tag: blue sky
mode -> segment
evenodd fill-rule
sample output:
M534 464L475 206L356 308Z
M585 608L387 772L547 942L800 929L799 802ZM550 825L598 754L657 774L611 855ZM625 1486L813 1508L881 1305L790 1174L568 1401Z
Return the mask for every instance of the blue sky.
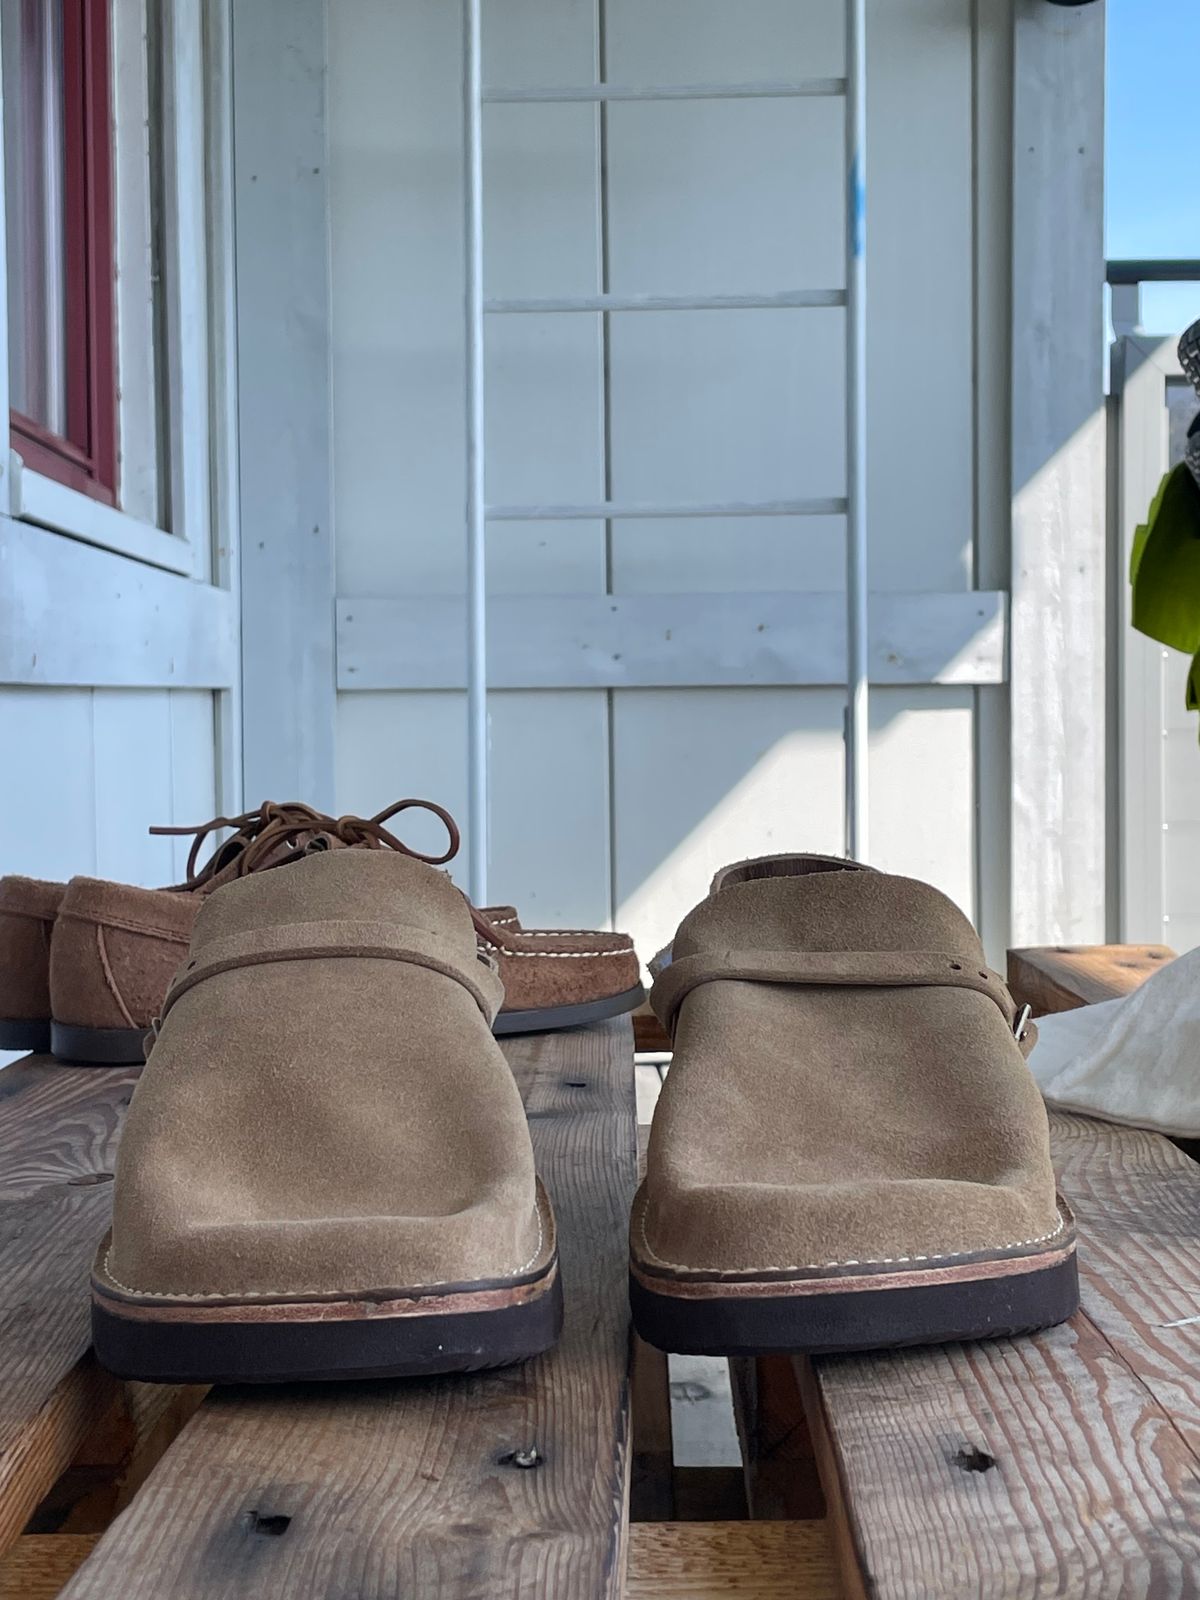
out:
M1108 0L1108 56L1107 249L1109 257L1200 257L1200 127L1194 111L1200 89L1200 0ZM1175 332L1200 315L1200 285L1150 287L1144 290L1143 326L1155 333Z

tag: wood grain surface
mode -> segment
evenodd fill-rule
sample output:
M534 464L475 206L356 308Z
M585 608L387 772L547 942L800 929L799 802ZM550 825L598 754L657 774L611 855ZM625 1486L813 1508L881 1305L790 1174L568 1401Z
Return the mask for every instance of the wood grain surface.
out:
M108 1223L111 1207L111 1180L120 1116L137 1076L128 1070L72 1068L32 1056L0 1073L0 1374L0 1551L17 1536L35 1506L69 1464L91 1429L112 1407L123 1387L98 1368L90 1354L88 1275L94 1251Z
M827 1512L817 1470L812 1438L792 1361L785 1354L755 1358L740 1358L730 1360L733 1406L742 1456L746 1500L751 1517L767 1520L818 1519Z
M26 1535L18 1540L0 1560L0 1600L55 1600L63 1587L95 1547L99 1535L77 1534Z
M840 1600L841 1592L826 1524L822 1521L644 1523L631 1525L626 1600L792 1600Z
M796 1363L815 1429L834 1535L844 1557L847 1593L885 1600L1045 1600L1049 1598L1179 1600L1200 1594L1200 1169L1167 1139L1086 1119L1056 1115L1051 1122L1056 1167L1079 1220L1083 1308L1071 1324L1028 1338Z
M1035 1017L1126 995L1176 954L1164 945L1105 945L1085 946L1038 947L1012 950L1008 953L1008 985L1019 1005L1030 1004Z
M567 1311L563 1339L554 1352L535 1362L487 1374L429 1381L214 1390L65 1592L73 1600L259 1596L320 1596L322 1600L394 1600L398 1597L617 1597L622 1589L629 1447L629 1335L626 1287L626 1227L636 1168L631 1028L624 1019L599 1028L511 1041L504 1046L523 1090L540 1171L558 1211ZM537 1465L522 1467L514 1455L533 1451Z

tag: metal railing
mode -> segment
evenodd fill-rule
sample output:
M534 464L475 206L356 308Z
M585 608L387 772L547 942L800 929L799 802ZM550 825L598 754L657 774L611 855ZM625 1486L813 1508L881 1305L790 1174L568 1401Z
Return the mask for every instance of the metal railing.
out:
M487 527L495 522L713 517L846 516L846 645L845 790L847 854L866 857L868 846L868 599L867 590L866 105L865 0L846 0L846 76L757 82L615 84L605 81L579 86L496 87L483 82L481 34L482 0L462 0L464 36L463 81L464 173L465 177L467 668L468 841L470 892L478 905L487 899L489 780L486 548ZM683 101L799 97L844 100L846 204L845 289L802 290L788 287L757 294L617 295L603 282L598 295L494 299L484 294L483 106L496 103L598 103L633 100ZM488 315L714 310L822 306L845 307L847 388L846 420L847 487L842 497L723 503L634 503L607 498L598 504L494 504L486 498L484 330ZM601 26L605 0L595 0Z
M1142 285L1150 283L1200 283L1200 259L1116 259L1107 261L1106 280L1112 291L1111 313L1114 331L1118 336L1141 331Z

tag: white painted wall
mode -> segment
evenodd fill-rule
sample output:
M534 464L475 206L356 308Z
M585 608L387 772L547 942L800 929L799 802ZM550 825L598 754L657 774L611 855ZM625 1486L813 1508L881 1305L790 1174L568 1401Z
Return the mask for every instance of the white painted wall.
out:
M149 837L149 825L198 823L212 816L217 808L212 694L202 690L0 687L0 745L11 754L0 790L0 873L19 872L60 882L78 873L153 887L181 880L190 841Z
M1119 339L1113 349L1114 512L1111 531L1116 598L1112 655L1117 665L1113 813L1119 894L1115 936L1133 942L1165 943L1181 952L1200 947L1200 761L1196 714L1185 708L1188 657L1133 630L1130 619L1129 560L1133 538L1166 469L1184 459L1186 430L1196 412L1196 399L1177 358L1177 338L1138 333Z
M1008 253L1012 13L1008 0L891 0L870 10L872 588L949 593L1006 584ZM459 8L436 0L342 0L328 12L335 529L338 597L452 595L464 585ZM508 691L493 695L492 898L514 899L532 922L628 926L649 955L725 861L771 848L841 849L841 695L836 689L801 688ZM486 112L487 293L502 296L588 294L607 286L615 293L747 292L842 285L841 104L813 99L614 104L608 112L606 229L600 208L600 113L591 104L490 106ZM838 309L617 314L611 318L605 451L605 340L597 315L493 318L488 342L488 497L499 502L833 497L844 493L842 315ZM485 78L494 85L594 82L602 63L611 82L836 76L843 68L841 0L607 0L601 41L595 0L507 0L485 7ZM872 842L877 865L930 878L979 919L997 955L1007 932L1005 688L913 686L877 690L872 715ZM643 593L838 588L844 559L840 518L493 525L488 578L496 594ZM465 802L465 708L457 692L341 692L338 707L338 806L370 811L403 794L430 794L460 812Z

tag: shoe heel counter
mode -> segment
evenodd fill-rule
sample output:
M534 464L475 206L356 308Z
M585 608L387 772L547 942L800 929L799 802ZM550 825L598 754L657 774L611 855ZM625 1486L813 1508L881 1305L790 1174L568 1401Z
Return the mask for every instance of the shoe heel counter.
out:
M51 923L36 917L0 909L0 1020L43 1021L50 1017L50 971Z

